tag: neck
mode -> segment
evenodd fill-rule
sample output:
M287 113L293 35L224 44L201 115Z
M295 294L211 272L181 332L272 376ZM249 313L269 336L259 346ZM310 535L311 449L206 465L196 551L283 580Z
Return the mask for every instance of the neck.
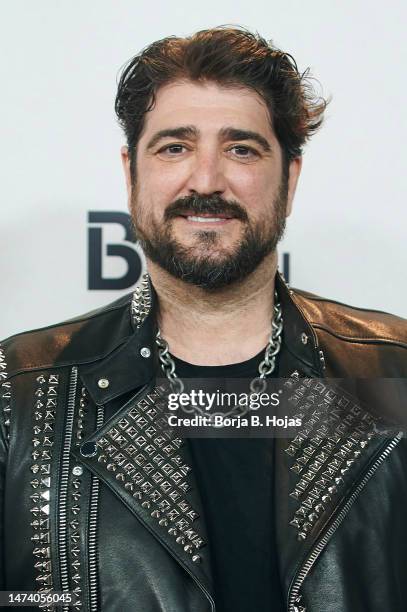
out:
M189 363L200 365L224 365L242 362L256 355L267 345L271 330L274 301L274 280L277 267L277 254L273 253L262 262L258 268L244 280L217 291L211 292L176 279L151 261L147 260L147 267L153 285L158 297L158 322L162 337L167 341L171 354Z

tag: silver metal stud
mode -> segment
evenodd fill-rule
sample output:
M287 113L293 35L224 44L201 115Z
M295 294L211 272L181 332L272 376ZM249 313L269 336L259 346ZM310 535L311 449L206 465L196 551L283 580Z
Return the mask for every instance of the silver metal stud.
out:
M140 349L140 353L142 357L147 358L151 356L151 350L147 347L143 347Z
M306 345L308 342L308 336L304 331L301 335L301 340L304 345Z
M83 468L80 466L74 466L72 470L72 473L76 476L81 476L83 473Z
M97 382L99 388L104 389L108 388L110 384L110 381L106 378L102 378L98 380L98 384Z

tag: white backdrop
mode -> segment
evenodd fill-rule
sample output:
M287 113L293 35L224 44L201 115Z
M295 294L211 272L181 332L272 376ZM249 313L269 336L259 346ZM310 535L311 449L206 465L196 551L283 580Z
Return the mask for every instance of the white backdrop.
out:
M406 123L404 119L407 5L403 0L375 3L370 0L349 1L255 0L207 0L201 3L123 0L89 0L85 2L58 0L2 2L1 51L1 176L0 257L1 295L0 337L74 316L108 302L131 290L87 290L88 211L126 211L126 199L119 154L124 139L116 122L113 107L118 69L134 54L154 40L172 34L182 35L221 24L240 24L260 32L295 57L301 70L309 66L322 84L324 95L333 94L325 125L307 147L295 204L281 252L290 253L292 285L349 303L406 315L406 248L405 161ZM114 257L104 259L104 275L121 276L125 271L124 260ZM121 226L111 225L103 234L109 242L121 243L124 235Z

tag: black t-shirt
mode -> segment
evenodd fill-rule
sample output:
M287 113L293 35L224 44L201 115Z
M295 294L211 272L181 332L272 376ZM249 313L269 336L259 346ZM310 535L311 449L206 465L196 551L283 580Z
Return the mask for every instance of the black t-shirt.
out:
M194 470L202 501L211 549L211 562L215 588L216 612L283 612L284 606L276 560L276 552L273 513L273 459L274 445L272 439L258 438L189 438L188 442L191 452ZM258 375L258 366L264 355L264 350L253 358L241 363L224 366L195 366L175 358L176 372L180 378L214 378L221 380L225 378L253 378Z

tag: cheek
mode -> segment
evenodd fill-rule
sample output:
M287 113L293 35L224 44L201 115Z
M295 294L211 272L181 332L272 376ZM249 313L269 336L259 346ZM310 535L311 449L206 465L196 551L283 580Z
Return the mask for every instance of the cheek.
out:
M180 168L181 164L162 164L153 162L140 165L139 177L143 177L139 189L140 197L144 205L148 205L155 209L165 208L170 203L179 195L180 185L182 185L183 177L182 168Z
M278 192L279 186L279 178L275 172L271 169L267 170L251 166L247 166L229 176L229 183L234 195L243 205L247 206L250 215L250 210L260 210L269 205L275 198Z

